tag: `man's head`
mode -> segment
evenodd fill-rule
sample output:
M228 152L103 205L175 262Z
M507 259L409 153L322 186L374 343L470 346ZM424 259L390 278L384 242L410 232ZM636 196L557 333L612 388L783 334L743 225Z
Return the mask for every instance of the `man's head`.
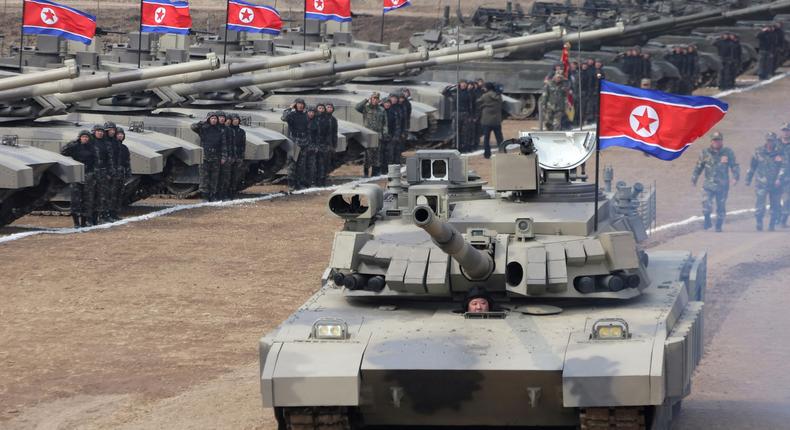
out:
M483 88L485 82L483 78L478 78L477 77L476 82L478 86L478 87Z
M86 130L82 130L79 134L78 139L80 143L85 144L89 143L91 138L91 134L90 131Z
M327 103L326 106L326 110L327 114L332 115L335 109L334 105L331 103Z
M398 95L393 93L394 94L390 94L388 98L391 104L393 105L398 104L399 100L399 99Z
M712 136L711 137L711 146L712 148L717 150L722 148L723 144L723 134L720 132L714 132Z
M790 122L783 124L782 128L781 129L783 140L790 142Z
M409 88L405 88L405 87L401 89L401 94L403 94L403 96L407 98L411 97L411 92Z
M104 128L106 135L112 138L115 137L116 133L117 125L113 122L108 121L104 123Z
M563 81L564 79L564 77L562 73L557 73L553 76L553 80L555 83L559 83Z
M116 132L116 138L119 142L123 142L125 139L125 131L123 128L119 127L117 127Z
M221 125L225 125L225 123L227 119L227 114L223 111L218 111L216 114L218 119L218 123Z
M294 106L297 111L301 112L305 110L306 105L304 99L300 98L296 98L294 102Z
M603 67L603 64L601 60L597 59L596 59L594 63L595 68L599 69Z
M210 112L207 118L208 124L213 126L218 124L218 117L215 112Z
M467 81L463 80L461 80L460 82L459 80L458 86L461 90L465 90L467 89L469 85Z
M651 80L647 78L643 78L640 82L640 88L645 89L651 89L652 87L652 82Z
M485 91L487 92L491 92L495 91L495 87L493 83L489 82L486 82L485 85Z
M374 106L378 105L380 102L380 94L377 92L373 92L369 98L369 103Z
M317 114L324 114L326 111L326 107L324 104L320 103L316 105L316 108Z
M382 105L384 108L385 109L390 109L392 105L392 104L389 99L385 99Z
M769 150L773 149L774 145L778 139L778 136L773 132L767 132L765 136L765 142L766 148L770 149Z
M240 125L241 119L239 115L237 114L231 114L230 116L231 124L232 126L237 127Z
M316 114L316 110L314 106L313 108L312 106L307 108L307 115L309 119L313 119L314 118Z
M493 306L493 301L485 288L479 287L473 287L468 292L465 300L464 307L465 312L475 313L488 312L492 310Z
M105 135L105 132L103 126L96 124L92 129L93 136L98 139L103 139Z

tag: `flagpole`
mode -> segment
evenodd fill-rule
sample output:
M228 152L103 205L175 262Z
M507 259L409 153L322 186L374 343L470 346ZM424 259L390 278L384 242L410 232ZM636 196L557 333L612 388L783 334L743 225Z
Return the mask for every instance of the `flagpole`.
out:
M306 50L307 26L306 25L307 15L306 17L307 11L306 13L307 0L305 0L303 9L303 51L307 51Z
M224 35L223 61L223 64L226 63L227 47L228 28L229 16L229 4L230 0L227 0L226 5L226 19Z
M383 44L384 38L384 27L385 13L385 9L382 7L381 21L380 26L380 44Z
M27 1L23 0L22 17L20 27L20 35L19 58L19 70L22 74L23 58L24 36L24 24L25 10L26 2Z
M140 21L138 39L138 63L137 65L138 69L141 68L142 43L142 30L143 24L142 26L143 16L143 8L144 4L142 0L140 2Z
M598 114L596 119L595 166L595 179L594 202L594 224L595 232L598 232L599 222L599 208L598 210L599 202L599 179L600 175L599 171L600 151L600 122L601 112L600 108L601 104L601 76L596 74L598 105Z

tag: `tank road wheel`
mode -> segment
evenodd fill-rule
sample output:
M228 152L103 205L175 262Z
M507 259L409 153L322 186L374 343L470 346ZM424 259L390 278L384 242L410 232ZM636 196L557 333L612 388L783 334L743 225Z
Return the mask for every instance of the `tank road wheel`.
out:
M49 202L49 204L55 211L67 214L71 212L70 206L71 208L70 202L66 201L57 201L53 200Z
M278 408L275 412L281 430L351 430L356 427L352 425L352 421L350 417L348 408L342 407L303 407L301 408Z
M525 120L535 115L537 111L538 102L536 96L532 94L524 94L519 97L523 104L521 111L519 113L511 115L511 118L515 120Z
M185 183L178 183L167 181L165 185L168 192L177 198L182 199L191 197L197 194L199 186L197 184Z
M582 409L580 413L580 430L647 430L644 407L614 407L612 408L590 408Z

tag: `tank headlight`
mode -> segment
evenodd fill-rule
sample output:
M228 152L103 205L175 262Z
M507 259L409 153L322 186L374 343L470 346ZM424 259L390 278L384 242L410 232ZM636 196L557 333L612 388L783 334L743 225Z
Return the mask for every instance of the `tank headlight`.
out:
M606 318L597 320L593 325L591 336L591 339L602 340L619 340L631 338L628 325L626 321L620 318Z
M313 324L312 333L312 338L326 340L342 340L348 338L348 326L345 321L338 319L320 319Z

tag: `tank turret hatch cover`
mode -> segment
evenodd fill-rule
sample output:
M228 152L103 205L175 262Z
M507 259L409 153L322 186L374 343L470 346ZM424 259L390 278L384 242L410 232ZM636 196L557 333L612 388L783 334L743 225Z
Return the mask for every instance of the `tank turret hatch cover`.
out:
M594 152L596 136L594 131L571 131L561 132L539 131L520 131L519 137L531 137L536 148L540 167L545 170L568 170L576 168L586 162Z

